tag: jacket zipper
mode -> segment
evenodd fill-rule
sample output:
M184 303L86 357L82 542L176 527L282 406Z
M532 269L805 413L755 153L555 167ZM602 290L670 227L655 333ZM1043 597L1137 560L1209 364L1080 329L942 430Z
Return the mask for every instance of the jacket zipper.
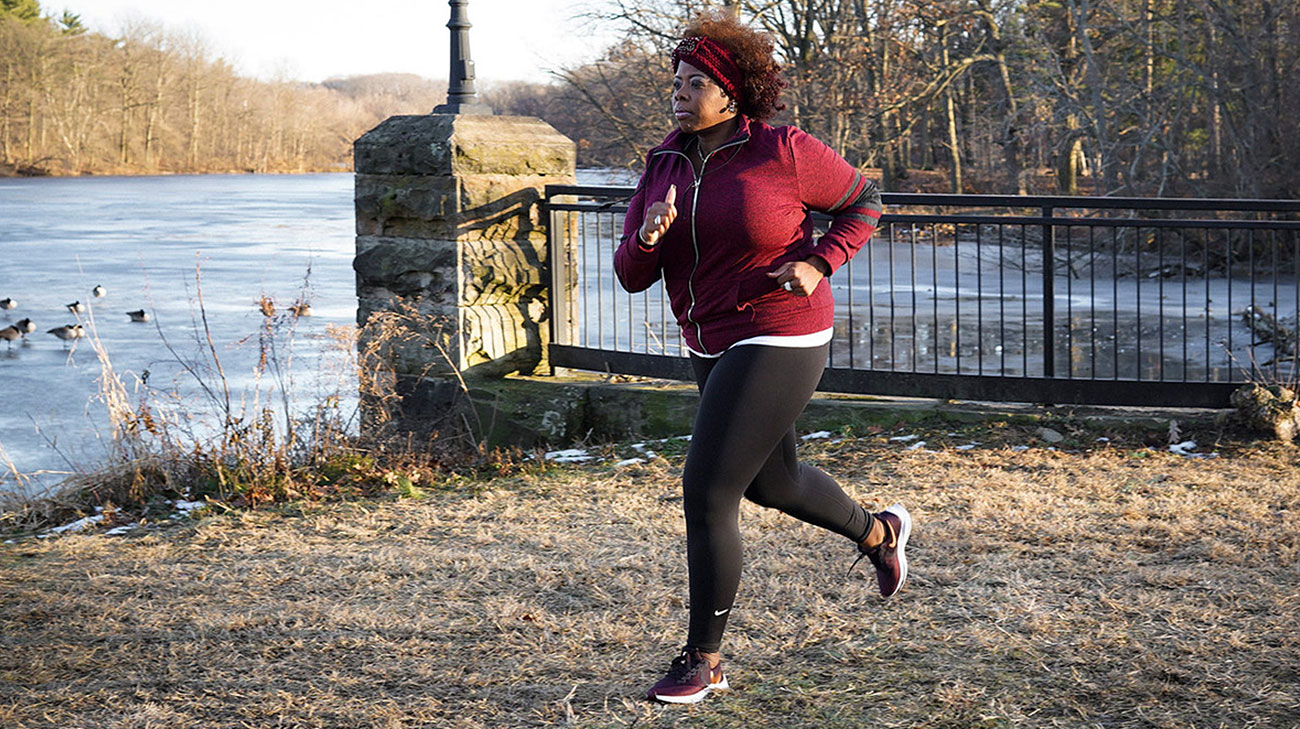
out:
M688 279L688 292L690 299L690 304L686 313L686 320L695 326L697 333L697 341L703 353L707 355L711 354L703 343L702 328L698 321L694 320L692 314L697 301L694 289L694 277L700 262L700 252L697 235L696 224L696 215L698 198L703 176L708 162L716 153L726 148L739 145L748 141L748 136L720 146L701 159L699 173L694 175L694 180L691 186L692 195L691 218L691 237L694 254L694 263ZM690 165L690 158L685 153L675 150L664 150L662 152L681 155Z

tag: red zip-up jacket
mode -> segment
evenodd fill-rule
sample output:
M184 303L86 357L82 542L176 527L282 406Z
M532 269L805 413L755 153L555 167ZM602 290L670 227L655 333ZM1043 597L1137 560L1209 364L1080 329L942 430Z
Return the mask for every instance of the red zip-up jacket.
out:
M630 292L642 291L662 279L687 345L698 353L718 354L740 340L762 335L804 335L826 330L833 325L833 301L828 281L823 280L809 296L795 296L766 275L783 264L816 255L827 263L832 274L866 244L877 226L882 210L878 187L818 139L794 127L774 127L739 116L739 131L707 157L697 178L687 155L698 140L676 129L649 152L644 173L630 202L614 263L621 285ZM665 198L669 185L677 185L677 217L655 246L645 246L638 237L646 207ZM828 232L814 242L812 211L825 212L834 218Z

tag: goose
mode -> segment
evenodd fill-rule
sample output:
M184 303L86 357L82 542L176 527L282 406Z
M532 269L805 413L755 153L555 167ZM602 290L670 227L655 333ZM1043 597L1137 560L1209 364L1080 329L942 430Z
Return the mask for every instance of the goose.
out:
M51 334L55 336L66 343L68 341L84 337L84 330L81 324L70 324L48 330L47 333Z
M134 311L126 312L132 322L147 322L150 320L150 316L148 312L142 309Z
M305 302L300 302L289 307L290 311L297 317L308 317L312 316L312 309L311 305Z
M68 310L73 313L84 313L86 309L85 305L78 301L73 302L65 305Z
M4 339L8 347L11 347L13 341L19 338L22 334L17 327L11 325L0 330L0 339Z
M96 298L103 298L106 294L106 289L101 285L96 285L92 290L92 295Z
M17 302L11 298L7 297L0 300L0 309L6 310L10 310L16 307Z
M28 317L20 320L13 325L25 336L26 334L36 332L36 326Z

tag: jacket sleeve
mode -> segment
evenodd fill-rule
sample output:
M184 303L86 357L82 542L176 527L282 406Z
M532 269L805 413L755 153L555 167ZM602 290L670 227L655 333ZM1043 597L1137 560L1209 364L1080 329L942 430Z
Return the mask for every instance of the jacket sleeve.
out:
M810 209L830 215L833 219L829 229L818 241L812 252L827 262L832 273L842 266L868 242L876 228L883 211L879 189L875 182L867 178L825 144L805 132L794 130L791 139L800 196L804 205Z
M646 169L639 182L636 191L629 201L623 232L614 260L615 272L623 288L629 292L634 293L647 289L661 278L659 246L646 246L641 243L638 232L642 226L646 204L645 197L646 184L651 171L648 159Z

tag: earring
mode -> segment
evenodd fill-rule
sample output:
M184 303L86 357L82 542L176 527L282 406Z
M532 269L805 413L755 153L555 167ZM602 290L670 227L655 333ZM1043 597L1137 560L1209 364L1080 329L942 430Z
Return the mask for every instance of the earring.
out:
M729 113L735 113L737 110L737 105L734 99L729 102L725 110Z

